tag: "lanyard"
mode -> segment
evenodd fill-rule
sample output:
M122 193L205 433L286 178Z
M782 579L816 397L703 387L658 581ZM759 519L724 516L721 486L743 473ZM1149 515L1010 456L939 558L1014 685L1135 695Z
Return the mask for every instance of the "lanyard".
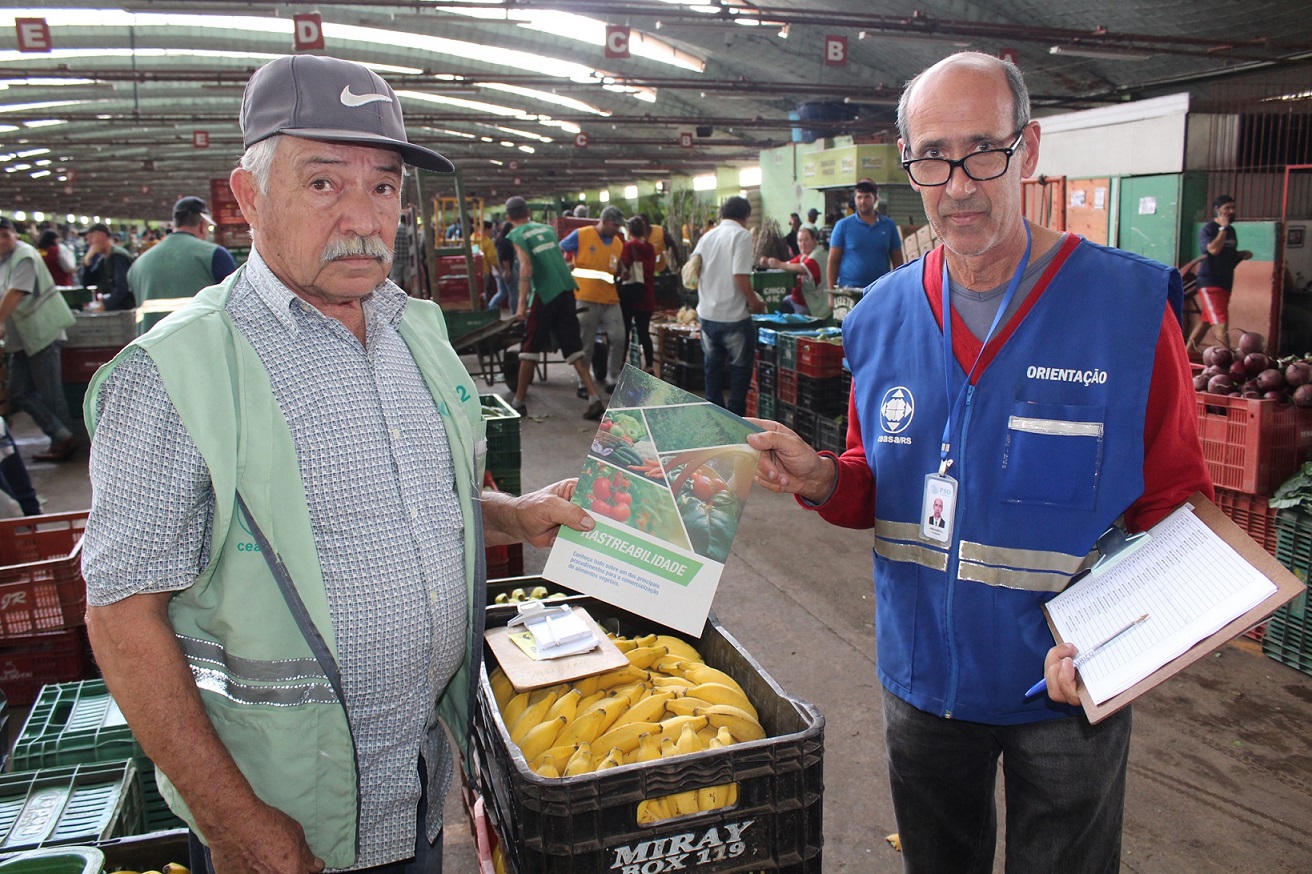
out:
M944 251L942 274L942 307L945 381L946 395L951 403L941 442L939 475L943 476L952 462L948 457L951 449L950 439L964 398L967 405L974 391L971 378L983 355L984 351L1017 292L1029 260L1032 243L1032 235L1028 222L1024 222L1027 238L1026 247L988 331L981 344L979 353L968 371L963 385L953 401L951 365L955 359L952 342L952 316L947 256Z

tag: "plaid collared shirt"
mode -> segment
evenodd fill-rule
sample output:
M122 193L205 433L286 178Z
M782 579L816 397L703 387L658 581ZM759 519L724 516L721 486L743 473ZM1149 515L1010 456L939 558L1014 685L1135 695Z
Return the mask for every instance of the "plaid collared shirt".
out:
M417 756L423 751L430 775L430 825L437 827L451 771L450 754L434 725L434 703L462 659L466 638L463 526L449 442L422 374L397 330L408 298L388 282L365 300L367 348L343 324L320 313L284 286L254 251L244 273L234 287L226 309L265 366L295 446L335 632L349 720L358 752L361 793L360 854L355 867L367 867L413 856L418 798ZM175 591L189 587L206 560L215 503L208 470L168 396L152 359L140 350L119 365L103 385L90 467L95 499L82 550L89 604L104 605L141 592Z

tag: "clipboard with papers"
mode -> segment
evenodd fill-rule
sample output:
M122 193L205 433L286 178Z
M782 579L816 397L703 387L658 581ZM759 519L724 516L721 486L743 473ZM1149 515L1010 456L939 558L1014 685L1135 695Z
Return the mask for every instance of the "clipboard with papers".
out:
M1043 607L1056 642L1071 642L1084 651L1146 613L1150 617L1129 633L1121 634L1080 667L1076 683L1089 722L1099 722L1259 622L1306 589L1305 584L1293 575L1200 493L1196 494L1146 533L1128 536L1116 530L1099 539L1100 561L1074 578L1071 585Z

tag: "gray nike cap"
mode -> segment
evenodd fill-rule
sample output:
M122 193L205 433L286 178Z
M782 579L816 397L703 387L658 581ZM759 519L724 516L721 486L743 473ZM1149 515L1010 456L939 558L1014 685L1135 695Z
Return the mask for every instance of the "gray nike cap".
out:
M279 58L258 69L249 80L244 93L240 118L244 148L279 134L320 141L352 143L396 148L406 163L435 172L454 173L454 165L442 155L408 141L399 100L386 81L362 64L326 56L298 55Z

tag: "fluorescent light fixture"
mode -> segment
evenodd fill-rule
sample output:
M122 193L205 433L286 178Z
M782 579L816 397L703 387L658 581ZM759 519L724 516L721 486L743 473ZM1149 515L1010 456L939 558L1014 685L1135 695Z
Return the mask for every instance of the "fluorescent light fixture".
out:
M715 190L717 187L717 178L715 174L708 174L693 177L693 191L704 191Z
M603 203L607 203L610 201L610 197L609 190L603 188L599 193L599 201Z
M586 202L586 192L580 192L578 196L578 202Z
M754 166L744 167L739 170L739 185L745 188L760 187L762 180L762 175L761 166Z
M46 101L30 103L9 104L0 106L0 112L12 113L13 112L26 112L38 109L43 109L57 107L73 106L89 102L91 101L65 100L59 101Z
M45 220L45 214L40 211L34 211L32 216L34 221L40 222Z
M790 36L791 25L790 23L785 23L778 32L779 38L786 39Z
M36 179L51 175L51 171L47 170L39 170L41 171L34 172L30 174L30 178ZM37 219L38 221L41 219Z
M48 154L51 150L48 148L35 148L17 152L16 157L24 159L41 155Z
M66 223L71 224L75 223L75 216L72 214L66 214L65 217Z
M638 197L638 187L635 185L629 185L624 187L623 193L625 200L636 200Z
M21 210L15 210L13 214L14 219L21 222L26 220L26 211L19 209Z
M43 119L24 122L23 126L27 128L37 128L48 127L66 124L68 121L61 119Z
M1113 47L1099 48L1074 47L1055 45L1050 47L1049 54L1097 59L1118 60L1148 60L1152 57L1150 53L1128 49L1121 49Z

